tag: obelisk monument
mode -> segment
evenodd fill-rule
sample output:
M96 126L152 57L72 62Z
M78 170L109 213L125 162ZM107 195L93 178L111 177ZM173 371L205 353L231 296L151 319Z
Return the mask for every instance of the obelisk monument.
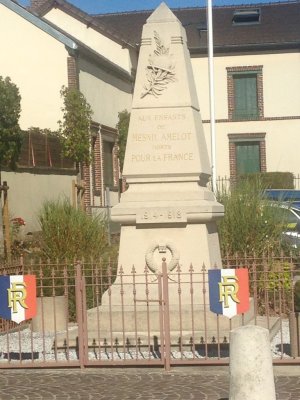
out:
M206 146L185 31L180 22L164 2L148 18L143 30L124 165L123 173L129 186L127 191L122 194L120 203L112 208L112 219L121 223L121 233L118 265L122 267L125 274L130 272L133 265L137 271L144 272L145 262L153 273L160 269L162 255L166 257L169 270L179 263L183 272L188 270L192 263L194 270L200 270L204 263L207 269L216 266L221 267L221 261L216 223L216 219L223 217L223 206L217 202L214 195L207 186L210 175L210 165ZM165 254L159 252L165 248Z
M210 175L210 165L203 130L185 31L181 24L164 2L149 17L143 29L123 172L129 187L122 195L120 203L112 208L112 220L121 223L121 232L117 275L114 281L109 277L107 289L102 296L100 306L89 310L87 323L89 334L104 338L117 337L124 343L126 337L137 338L148 338L152 335L160 336L162 303L161 296L167 297L160 283L162 259L167 259L170 329L172 340L177 341L179 337L187 341L196 329L200 336L204 329L204 318L206 318L206 329L215 332L216 316L208 311L208 298L204 283L207 279L202 272L203 264L208 269L215 266L221 268L221 260L216 220L223 216L223 206L217 202L213 193L207 186ZM189 274L193 270L196 275Z

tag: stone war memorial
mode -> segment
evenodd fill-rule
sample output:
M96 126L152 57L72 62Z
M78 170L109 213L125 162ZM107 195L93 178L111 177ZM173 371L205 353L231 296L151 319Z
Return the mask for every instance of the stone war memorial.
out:
M134 266L138 269L144 270L145 260L151 260L152 268L161 264L162 255L157 249L166 246L168 251L165 255L169 264L172 252L181 266L188 269L191 263L196 268L201 268L203 263L208 267L215 265L221 266L221 262L218 238L215 220L223 215L223 206L216 202L214 195L206 186L210 176L210 166L193 75L189 52L187 47L185 30L175 16L163 2L148 19L143 29L134 95L123 172L129 187L122 195L120 203L112 209L112 219L122 224L119 259L119 265L122 265L125 273Z
M117 277L115 281L102 297L101 306L88 312L88 329L96 329L96 312L100 315L103 338L110 331L129 337L135 332L140 336L159 333L161 326L159 314L159 299L165 295L160 293L159 275L163 258L167 265L170 326L171 337L175 340L191 338L191 331L204 335L204 329L213 336L217 331L216 315L209 312L207 281L205 291L203 268L222 268L216 220L224 215L223 206L217 202L213 193L207 186L210 176L210 166L188 48L185 29L164 2L148 18L143 30L124 164L123 173L129 188L123 193L119 204L112 208L112 220L121 223L121 231ZM199 276L199 282L191 283L191 271Z
M162 259L165 258L169 274L175 274L169 281L175 283L169 285L171 330L178 331L176 324L178 309L178 285L176 285L176 269L180 266L181 274L188 274L191 266L200 273L203 265L209 268L214 266L221 267L221 261L216 223L217 219L223 216L223 206L217 202L213 193L207 187L210 174L210 165L206 146L185 31L182 25L165 3L161 4L148 19L143 29L124 165L123 174L129 187L122 195L120 203L112 208L112 220L121 223L121 233L118 266L118 276L109 293L105 292L102 298L101 313L105 313L111 303L113 313L112 326L114 331L122 331L120 312L122 305L121 301L126 302L124 324L126 334L134 328L130 308L133 302L132 271L133 266L135 273L135 293L139 332L144 329L142 325L146 320L145 311L148 306L151 328L159 330L157 308L155 302L158 298L157 272L161 270ZM181 282L181 311L185 318L185 329L189 330L190 326L189 318L191 298L189 284ZM203 307L203 299L202 288L198 287L195 307ZM148 275L147 300L145 292L145 266ZM120 282L122 278L123 296L120 296Z

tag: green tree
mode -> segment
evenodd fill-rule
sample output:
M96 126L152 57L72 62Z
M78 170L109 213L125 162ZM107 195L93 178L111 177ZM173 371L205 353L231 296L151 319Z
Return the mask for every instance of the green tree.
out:
M124 162L125 152L127 140L129 125L130 117L130 113L126 110L124 110L118 113L118 122L116 126L118 130L119 134L118 140L119 154L120 170L123 171L123 166Z
M92 112L91 106L90 106L82 93L78 89L63 87L60 92L63 99L63 108L62 106L63 116L62 121L58 121L59 125L59 129L58 134L61 140L63 155L73 160L77 165L82 162L89 164L91 160L90 145L90 131Z
M15 168L20 152L22 139L19 123L19 119L21 111L21 98L18 87L13 83L9 77L4 78L0 76L0 186L1 184L1 171L2 167L7 166L13 168ZM0 188L0 253L3 254L4 248L3 226L2 213L2 204L1 197L2 191Z
M7 166L14 168L20 153L22 138L19 123L19 119L21 111L21 98L18 87L13 83L9 77L4 78L0 76L0 167Z

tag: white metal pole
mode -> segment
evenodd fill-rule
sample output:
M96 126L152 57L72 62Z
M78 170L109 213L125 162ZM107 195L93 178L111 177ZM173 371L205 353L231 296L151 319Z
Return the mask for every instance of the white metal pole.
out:
M209 91L210 113L210 121L211 143L211 163L212 185L212 189L215 194L217 189L216 166L216 143L215 120L215 115L214 78L214 66L213 55L214 57L213 48L213 30L212 7L212 0L207 0L207 17L208 43L208 55L209 77Z

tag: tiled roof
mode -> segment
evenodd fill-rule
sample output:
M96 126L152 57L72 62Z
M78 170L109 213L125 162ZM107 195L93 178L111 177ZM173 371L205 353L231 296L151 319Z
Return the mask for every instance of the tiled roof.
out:
M214 45L219 52L228 48L236 48L238 49L256 46L274 47L279 46L295 46L299 47L300 41L300 0L293 2L286 2L236 6L230 6L214 7L213 12L214 38ZM125 40L133 45L139 44L143 26L152 11L139 11L125 13L94 15L93 21L105 30L111 29L118 32ZM185 9L174 9L172 10L186 28L188 40L188 45L190 49L204 50L206 48L207 36L204 31L199 38L198 25L206 27L206 8L187 8ZM233 13L237 10L246 10L249 9L260 9L260 22L256 24L248 24L236 25L232 24Z

